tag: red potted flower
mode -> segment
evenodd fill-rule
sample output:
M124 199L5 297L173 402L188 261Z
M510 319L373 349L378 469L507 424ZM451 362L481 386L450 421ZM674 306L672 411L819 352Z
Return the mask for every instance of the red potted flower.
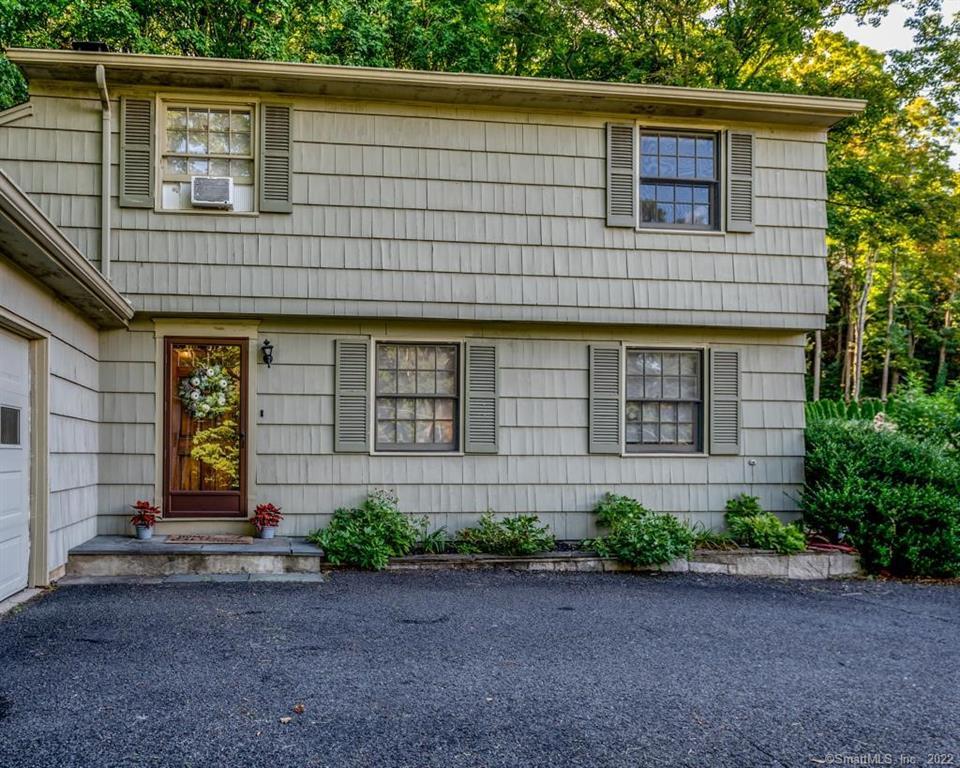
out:
M160 508L145 500L138 500L131 508L135 510L135 514L130 519L131 524L135 527L136 533L136 538L142 540L152 539L153 529L160 514Z
M265 539L271 539L275 537L276 530L280 522L283 518L280 508L271 503L265 503L257 506L251 520L257 531L259 537Z

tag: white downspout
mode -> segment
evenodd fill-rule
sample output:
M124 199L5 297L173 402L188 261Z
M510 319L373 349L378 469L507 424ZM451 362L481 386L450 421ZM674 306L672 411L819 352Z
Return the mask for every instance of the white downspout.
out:
M101 272L106 279L110 280L111 238L110 198L111 160L111 111L105 76L105 70L103 64L97 64L96 69L96 82L99 90L102 112L101 186L101 237L100 260Z

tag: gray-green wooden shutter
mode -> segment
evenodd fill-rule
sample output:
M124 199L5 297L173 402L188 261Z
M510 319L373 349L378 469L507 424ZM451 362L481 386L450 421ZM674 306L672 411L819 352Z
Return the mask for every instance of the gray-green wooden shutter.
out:
M369 381L369 343L362 339L336 339L335 344L335 393L334 416L334 450L338 452L349 452L360 453L369 451L369 432L368 423L369 405L368 401Z
M596 454L621 454L621 415L622 411L621 398L621 345L596 344L589 347L589 452Z
M636 214L637 183L636 174L636 130L634 124L608 123L606 127L607 137L607 225L611 227L635 227L637 219Z
M710 397L709 408L710 414L709 437L711 454L732 455L740 454L741 415L740 392L740 354L737 350L721 349L713 349L710 353Z
M155 203L154 199L155 161L154 157L155 137L154 103L153 99L138 99L122 97L121 103L119 174L119 203L120 207L153 208Z
M754 187L755 141L753 133L734 131L728 131L726 143L727 163L727 189L726 212L727 230L734 232L754 232Z
M496 346L488 342L468 341L465 346L465 437L464 444L466 453L497 453L498 447L497 435L498 429L498 375Z
M290 213L292 208L292 108L287 105L263 103L260 109L260 133L261 137L259 206L261 212Z

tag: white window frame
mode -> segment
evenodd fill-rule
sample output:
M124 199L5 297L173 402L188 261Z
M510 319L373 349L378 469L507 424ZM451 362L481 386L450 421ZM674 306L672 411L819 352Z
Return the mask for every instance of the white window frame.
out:
M369 455L383 457L403 458L430 457L464 457L466 383L465 368L466 338L441 335L407 336L402 337L380 336L371 336L369 340L369 384L368 425ZM458 362L457 381L458 385L457 406L457 439L455 448L446 450L377 450L376 431L376 415L377 347L378 343L395 344L439 344L456 345L458 349Z
M681 126L671 122L634 121L636 151L634 155L635 198L634 227L636 232L650 235L663 234L679 234L698 237L724 237L728 234L725 227L727 186L726 179L726 136L729 126L714 123L706 124L693 123ZM641 172L641 136L644 131L683 134L714 134L717 138L717 227L710 229L689 227L641 225L641 202L640 198Z
M710 429L710 377L709 364L710 344L650 342L639 340L625 340L620 343L621 350L620 361L620 399L621 413L620 436L620 458L652 460L657 459L705 459L710 457L709 449ZM701 354L702 418L700 448L696 451L678 451L644 452L626 451L626 422L627 352L631 349L649 350L662 352L679 351L695 351ZM725 234L704 231L697 234ZM689 234L685 229L680 231ZM659 232L663 230L653 230Z
M161 93L156 96L155 121L156 149L155 169L156 173L154 210L159 213L230 216L259 216L259 185L260 141L259 133L260 101L256 100L219 96L212 98L202 95L194 94ZM252 165L251 182L238 185L251 188L252 206L250 211L241 211L230 209L202 208L169 208L163 206L163 193L165 161L167 157L181 154L166 151L167 141L166 115L169 108L207 108L208 110L249 108L251 115L251 152L249 156L225 156L250 160ZM203 157L210 158L209 153Z

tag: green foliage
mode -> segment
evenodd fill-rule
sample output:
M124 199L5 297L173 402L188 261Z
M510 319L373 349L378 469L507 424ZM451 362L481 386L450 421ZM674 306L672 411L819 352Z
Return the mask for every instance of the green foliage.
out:
M455 546L458 552L465 554L481 553L514 556L531 555L540 552L551 551L555 545L555 540L548 527L539 525L538 515L521 515L496 520L491 511L482 515L476 527L463 528L459 531Z
M898 431L915 439L930 442L935 445L956 450L960 447L960 383L956 382L929 394L925 392L921 379L914 378L909 381L907 386L900 390L888 409L889 414Z
M802 551L806 548L806 540L803 530L795 525L784 525L775 514L763 510L757 497L741 494L727 501L726 505L725 518L731 537L743 546L748 547L773 550L781 554L791 554Z
M740 547L730 534L725 532L718 532L707 528L698 522L691 528L694 536L694 549L698 549L722 551L729 551L738 549Z
M960 574L960 465L953 455L931 443L897 432L873 429L869 424L840 421L824 421L807 428L807 482L801 497L805 523L834 540L852 544L859 549L863 566L871 572L886 570L906 576L954 576Z
M378 490L370 494L358 508L341 508L336 510L328 527L311 533L306 539L323 549L326 557L331 563L352 565L366 569L381 570L387 565L390 558L404 556L411 551L421 536L425 521L411 518L399 511L397 497L388 491Z
M594 551L602 557L612 557L637 566L665 564L675 559L689 557L693 549L695 539L693 530L672 515L651 512L634 499L609 493L604 495L595 509L598 525L610 530L606 535L584 542L585 547Z
M807 423L828 419L843 419L872 421L877 415L885 411L885 404L879 400L873 399L865 399L858 402L852 401L848 403L842 400L826 400L810 401L805 404L805 413Z
M425 553L432 554L441 554L445 553L448 545L448 540L446 527L442 527L428 534L424 533L419 543L421 548Z
M196 432L192 439L190 453L191 458L204 464L218 472L233 488L239 483L240 445L236 422L227 418L221 422Z

